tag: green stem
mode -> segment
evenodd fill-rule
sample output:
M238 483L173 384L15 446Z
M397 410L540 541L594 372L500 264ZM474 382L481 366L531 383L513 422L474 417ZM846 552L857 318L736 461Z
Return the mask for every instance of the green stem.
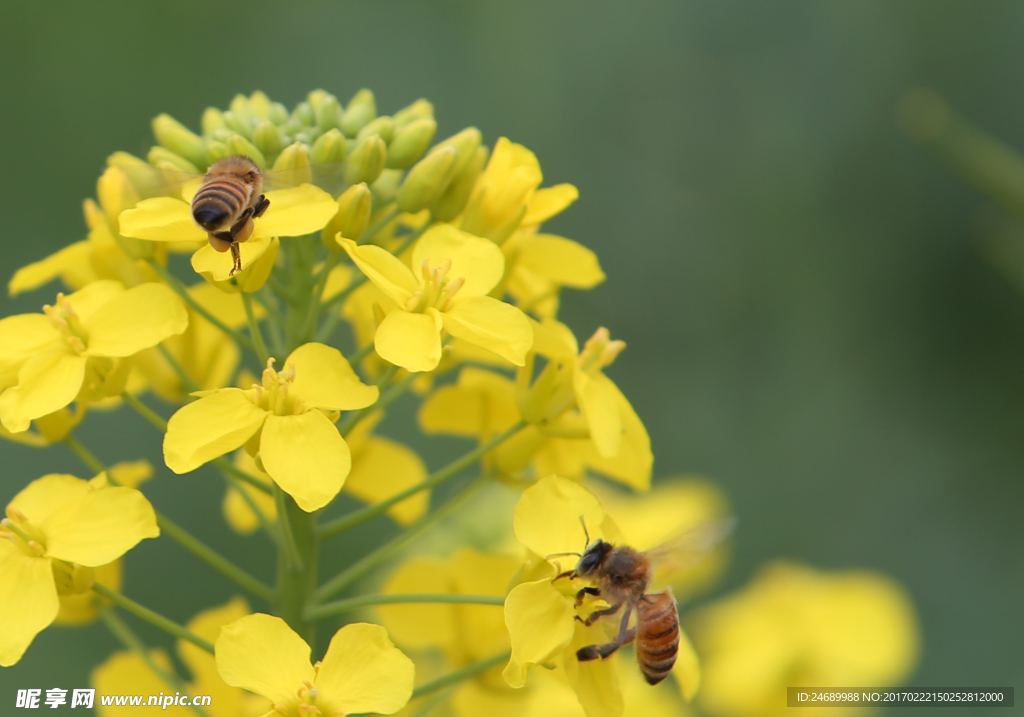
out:
M160 343L156 347L161 354L181 380L186 393L190 393L201 389L198 385L189 375L182 366L164 344Z
M227 335L240 346L254 350L252 342L241 334L225 324L197 302L189 293L182 283L151 257L147 262L169 287L173 290L200 315Z
M166 432L168 422L147 406L139 399L127 391L124 391L120 394L124 401L128 404L150 423L162 432Z
M385 226L397 217L402 212L396 205L376 222L365 230L357 242L357 244L363 244L370 240L374 236Z
M457 594L372 594L344 600L335 601L312 607L307 613L307 619L314 621L370 606L394 604L429 603L486 605L499 606L504 605L505 598L501 596Z
M421 709L411 717L426 717L452 696L452 688L439 691L429 699L425 701Z
M285 492L275 484L273 490L282 538L283 549L292 572L301 572L303 568L303 560L295 539L286 507Z
M95 583L92 587L93 591L129 612L176 637L190 642L211 654L214 654L214 646L206 640L196 635L184 627L128 598L120 593L114 591L99 583Z
M494 437L489 441L432 474L425 480L380 502L352 512L319 527L321 539L329 538L358 526L385 512L392 506L421 491L430 489L456 475L502 443L528 424L521 422Z
M508 660L511 654L510 652L505 652L469 665L461 669L426 683L414 689L410 699L414 699L457 683L479 674L496 665Z
M275 604L275 613L284 619L311 647L316 654L316 623L305 618L318 577L319 542L315 527L315 514L303 512L289 495L282 494L282 500L279 504L279 523L283 526L282 515L287 521L299 553L303 557L301 570L296 570L282 549L278 554L277 594Z
M347 359L350 365L355 365L359 363L375 350L373 341L355 352L350 356Z
M315 601L321 602L343 590L397 554L415 540L465 505L468 501L483 484L491 479L490 473L484 473L464 487L442 506L405 530L405 531L368 554L338 574L316 590L313 595Z
M317 321L319 317L320 305L329 275L336 265L342 252L338 249L329 251L328 257L320 271L312 293L312 297L304 323L303 335L314 335Z
M134 651L159 678L167 685L178 692L187 693L186 688L182 680L174 672L169 672L156 663L149 651L141 640L121 618L113 610L104 610L100 612L100 617L111 632L122 644L125 648ZM192 706L193 711L202 717L210 717L208 712L198 706Z
M252 297L246 292L242 292L242 300L248 323L249 330L253 341L256 353L260 361L262 366L266 366L269 358L269 354L266 348L260 328L252 307Z
M63 441L76 455L82 462L97 474L104 472L106 469L103 463L77 440L70 432L64 437Z
M233 581L241 587L267 602L271 602L273 598L273 592L271 588L245 571L203 543L165 516L157 513L157 522L161 530L189 551L219 572Z
M249 493L241 484L239 480L232 476L225 473L223 476L228 485L234 490L238 492L242 499L253 513L256 515L261 527L278 547L281 548L281 538L275 526Z

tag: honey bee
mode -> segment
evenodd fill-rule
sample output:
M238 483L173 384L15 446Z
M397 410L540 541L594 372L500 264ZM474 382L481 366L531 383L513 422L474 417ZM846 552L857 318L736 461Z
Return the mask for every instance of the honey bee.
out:
M734 518L722 518L706 522L648 551L640 551L625 545L614 545L601 539L591 541L584 523L587 546L582 554L566 553L580 556L576 567L555 577L588 580L597 584L580 589L576 596L576 607L581 606L586 596L600 597L609 603L609 607L595 611L585 618L576 617L588 627L597 620L623 611L617 636L611 642L586 646L576 652L580 662L607 658L622 646L636 641L636 657L648 684L656 685L667 677L676 661L680 636L677 606L670 587L658 593L648 593L656 567L684 568L696 563L731 532L736 522ZM630 617L636 612L636 627L629 628Z
M233 261L232 275L242 269L239 243L246 241L253 232L253 220L262 216L271 203L263 193L263 179L262 172L252 159L243 155L236 155L220 159L210 166L191 202L191 212L196 224L208 233L209 242L214 249L221 252L231 250Z

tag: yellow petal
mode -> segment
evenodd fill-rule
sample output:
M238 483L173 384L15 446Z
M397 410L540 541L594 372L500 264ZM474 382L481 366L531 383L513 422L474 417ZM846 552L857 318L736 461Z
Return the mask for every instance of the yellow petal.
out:
M408 702L413 688L414 668L413 662L392 644L385 629L377 625L358 623L344 626L333 637L321 664L315 687L321 692L317 702L325 714L339 708L344 714L367 713L394 714Z
M685 631L680 631L677 659L672 671L684 699L689 702L699 690L701 679L701 673L699 659L694 648Z
M59 595L60 607L53 624L60 626L79 626L86 625L96 620L101 609L106 609L109 603L91 590L83 593ZM122 560L116 560L105 565L96 567L94 573L96 582L116 592L120 592L122 585Z
M106 303L92 314L85 325L89 333L88 355L119 357L129 356L143 349L154 346L170 336L183 333L188 326L188 315L181 299L166 285L155 283L146 283L125 291Z
M42 260L28 265L17 270L8 285L10 295L15 296L21 292L37 288L60 276L70 268L88 263L91 249L88 241L80 241L72 244L47 257Z
M450 649L457 644L459 637L454 604L410 603L378 606L376 610L389 633L399 645L411 650L422 650L434 647ZM399 566L388 580L382 591L386 594L421 593L449 594L453 587L448 564L439 558L415 556L409 559Z
M577 188L570 184L560 184L552 187L536 190L529 202L527 212L520 224L525 227L537 225L558 214L575 202L579 195Z
M581 552L586 546L586 537L580 519L582 515L591 540L602 537L601 526L606 514L595 496L576 482L556 476L548 476L526 489L517 504L513 519L514 531L518 540L537 555L545 556L556 553Z
M364 273L368 279L389 297L401 306L405 305L417 290L419 283L410 269L399 259L381 247L372 245L357 246L355 242L346 238L341 238L339 242L357 267Z
M255 613L223 626L215 643L215 658L219 673L227 684L249 690L270 699L275 704L296 705L298 701L296 693L305 681L314 682L315 673L310 661L310 648L281 618Z
M74 501L67 503L48 517L41 525L47 541L47 554L53 557L91 567L103 565L117 559L143 539L160 536L154 511L148 500L137 490L124 487L110 487L91 491Z
M441 316L435 309L428 309L427 313L412 313L399 309L395 309L385 317L377 329L374 342L376 352L384 359L411 372L430 371L437 367L442 353L440 334L443 324Z
M229 294L206 282L202 282L188 288L188 292L193 299L223 323L231 328L238 328L247 324L247 319L242 298L236 294ZM263 307L258 304L253 304L254 313L258 319L265 315ZM200 317L200 321L206 321Z
M620 414L618 398L619 393L613 383L600 372L589 373L578 369L573 371L573 383L577 401L589 427L591 438L596 446L600 455L607 458L618 455L622 441L623 426Z
M62 336L46 316L42 314L21 314L0 319L0 372L12 368L16 371L20 362L48 345L62 340Z
M522 717L526 715L537 717L538 712L529 708L534 696L533 686L528 690L515 690L503 685L493 685L480 679L463 682L451 698L453 710L457 717L476 717L482 715L489 717ZM551 717L569 717L563 712L550 712Z
M498 373L472 367L462 368L457 384L440 386L424 401L418 415L418 422L426 433L445 433L469 437L488 436L511 427L520 418L515 398L515 386L512 380Z
M320 231L338 211L338 204L332 196L318 187L308 184L304 184L297 187L266 192L266 196L270 204L264 216L255 221L254 235L280 237L300 236Z
M0 666L6 667L17 663L37 633L52 623L58 612L59 603L53 577L50 558L29 557L8 540L0 540Z
M466 594L504 596L522 566L522 560L513 557L485 554L470 548L460 548L451 556L450 565L456 593ZM473 636L471 640L463 642L463 649L471 660L483 659L509 649L509 636L502 611L491 605L466 605L454 606L461 634Z
M71 403L80 392L85 375L87 357L74 354L67 344L58 344L35 354L23 364L18 374L18 386L9 388L0 395L0 423L9 431L15 433L27 430L31 420L50 414Z
M620 717L623 713L625 705L619 679L620 668L617 662L622 659L622 655L615 655L608 659L581 663L576 660L576 650L582 647L611 639L610 632L614 634L610 626L602 628L597 624L589 629L578 629L564 659L567 676L587 717Z
M564 650L573 637L575 612L570 601L553 587L549 579L524 583L513 588L506 598L504 609L505 621L508 628L512 647L512 656L503 673L504 680L512 687L517 688L525 686L527 671L531 666L547 662Z
M126 290L120 281L108 280L100 280L92 283L66 297L68 301L81 321L87 322L95 311Z
M230 252L218 252L207 242L191 256L191 264L194 270L208 280L219 285L232 279L233 259ZM241 259L242 272L234 275L236 282L242 281L242 275L251 270L258 264L262 270L264 264L260 260L272 250L274 252L263 274L268 273L272 267L278 244L270 236L254 237L238 245Z
M260 456L267 472L282 489L294 498L299 507L306 512L317 510L330 502L340 490L350 470L351 460L349 448L335 426L320 411L312 410L304 414L287 416L268 415L260 440Z
M90 491L89 482L71 475L63 474L49 474L31 482L15 496L9 505L23 514L34 524L39 525L53 513L65 505L82 497Z
M524 365L526 354L533 344L533 332L525 314L517 308L488 296L475 296L459 301L443 313L445 329L453 336L489 350L518 366Z
M548 234L537 234L522 238L519 247L519 255L516 267L526 269L544 278L566 286L584 289L591 288L604 281L605 275L594 252L578 243L562 237Z
M200 241L207 238L207 233L197 225L192 215L189 204L181 200L168 197L156 197L141 201L132 209L124 210L119 217L119 232L124 236L155 241Z
M368 386L359 379L339 350L323 344L311 342L299 347L289 355L285 362L285 369L291 364L295 369L295 376L291 387L295 396L303 398L307 406L335 410L350 410L362 408L373 404L379 396L379 389L375 386Z
M367 503L377 503L425 480L427 476L424 464L415 452L403 445L382 437L371 437L364 447L354 455L352 469L344 485L345 491ZM388 514L401 525L408 525L421 517L427 511L430 491L421 491L387 509Z
M595 470L641 491L649 490L653 460L649 436L642 422L627 399L615 385L609 381L616 394L623 431L618 455L611 457L601 456L594 442L583 442L580 453L588 465Z
M579 353L576 338L568 327L554 319L546 318L541 322L530 320L534 335L533 350L539 354L549 358L564 359L575 359Z
M238 448L259 430L268 412L255 406L241 389L220 389L181 408L170 418L163 444L164 459L168 467L176 473L185 473L194 470L212 459Z
M214 656L190 642L179 639L177 643L177 651L193 676L190 692L196 694L211 695L211 705L217 705L217 714L244 716L243 706L246 700L245 693L224 683L217 669L216 660ZM215 644L223 626L245 617L251 612L246 601L240 597L236 597L226 604L203 611L190 620L186 627L194 634Z
M437 224L426 231L414 246L411 267L418 273L426 260L431 268L444 265L449 261L453 262L447 275L453 280L464 278L466 282L459 291L459 297L485 295L500 281L504 272L505 260L501 249L493 242L459 230L449 224Z

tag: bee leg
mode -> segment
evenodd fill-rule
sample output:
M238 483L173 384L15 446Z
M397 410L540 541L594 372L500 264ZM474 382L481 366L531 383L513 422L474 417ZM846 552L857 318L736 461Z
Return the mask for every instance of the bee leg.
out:
M592 587L586 587L577 592L575 603L576 607L579 607L583 602L585 595L599 596L600 592L598 588Z
M628 623L633 609L632 605L628 605L623 615L618 636L612 642L581 647L577 652L577 659L582 662L597 659L604 659L612 654L623 645L628 643L635 639L636 629L628 630Z
M230 246L233 262L233 267L229 274L230 277L241 271L241 261L239 244L236 242L232 242Z
M579 620L587 626L589 626L602 617L614 614L622 607L622 603L613 605L608 608L593 612L584 620ZM580 619L578 615L576 619Z
M271 202L262 194L253 207L252 218L257 218L261 217L269 206Z
M232 240L235 241L240 233L253 215L253 208L251 207L243 211L236 222L227 233L231 236Z

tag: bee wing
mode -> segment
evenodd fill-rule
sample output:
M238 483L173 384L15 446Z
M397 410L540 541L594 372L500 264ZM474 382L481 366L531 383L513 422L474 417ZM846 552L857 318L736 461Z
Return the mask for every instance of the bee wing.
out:
M142 163L119 166L121 171L138 194L140 200L156 197L169 197L182 198L184 194L192 195L201 182L203 175L164 167L159 167Z
M305 184L312 184L326 191L336 198L346 187L346 164L342 162L324 163L289 169L263 172L263 185L264 191L269 191L292 188Z
M710 520L700 524L646 551L645 555L654 567L663 572L671 572L691 567L699 562L712 550L731 534L737 523L736 518L728 517Z

